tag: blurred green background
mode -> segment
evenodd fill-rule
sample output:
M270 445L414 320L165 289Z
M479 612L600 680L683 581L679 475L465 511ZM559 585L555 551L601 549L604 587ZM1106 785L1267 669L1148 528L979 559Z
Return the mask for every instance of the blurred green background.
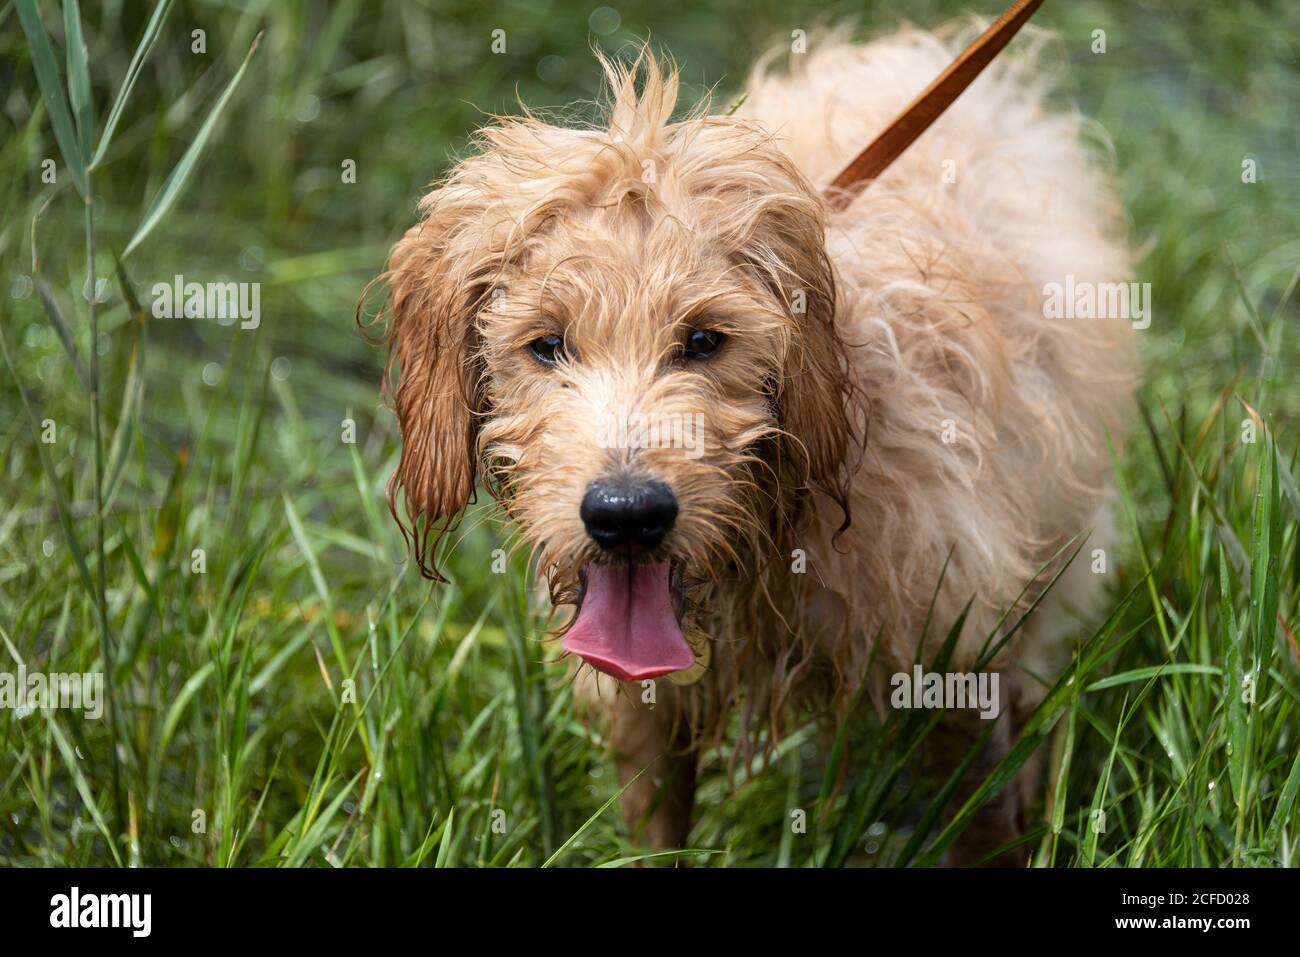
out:
M512 2L176 2L170 5L94 178L95 275L107 281L96 313L102 459L96 475L90 400L51 312L90 366L84 209L35 78L32 49L13 2L0 6L0 317L13 365L0 371L0 669L95 670L111 659L115 710L106 722L0 711L0 861L30 864L470 864L609 863L637 853L615 810L598 814L617 790L599 732L576 721L560 667L545 667L522 576L490 573L497 525L484 515L448 560L454 585L433 590L410 569L381 497L397 448L394 421L379 403L382 354L357 332L353 309L430 181L445 172L489 113L517 111L516 97L581 122L595 118L601 75L589 47L619 53L648 37L681 66L689 101L713 88L720 109L741 92L748 63L795 30L849 21L864 35L908 21L931 27L969 10L991 18L999 5L934 2ZM1290 295L1300 251L1300 7L1293 3L1048 2L1033 22L1059 34L1048 60L1061 67L1060 104L1094 117L1109 143L1156 310L1142 341L1148 426L1121 469L1132 555L1117 573L1116 599L1154 572L1119 629L1130 638L1111 671L1175 662L1189 671L1100 688L1069 703L1070 757L1056 753L1057 813L1033 834L1043 863L1287 863L1295 853L1297 671L1286 645L1296 594L1294 462L1296 311ZM890 754L864 758L862 790L827 798L816 735L807 727L733 781L710 759L692 843L721 865L844 861L893 863L934 783L875 776ZM1218 609L1217 542L1226 548L1242 630L1251 622L1246 582L1261 534L1278 583L1281 623L1245 656L1272 683L1234 755L1223 739L1228 706L1232 640ZM82 4L94 148L155 7L142 0ZM261 283L261 328L149 316L150 286L174 277ZM262 39L172 206L118 268L125 248L260 34ZM1279 444L1275 544L1255 505L1272 460L1236 437L1245 412L1233 392L1258 410ZM64 88L69 80L64 8L37 3ZM818 805L829 814L809 837L791 834L788 810ZM1112 809L1108 830L1088 837L1083 823L1098 803ZM33 420L57 423L57 442L43 447ZM492 53L493 30L505 30L506 53ZM44 160L56 160L56 183L42 179ZM193 572L194 549L205 550L206 572ZM1255 161L1257 182L1242 182L1245 160Z

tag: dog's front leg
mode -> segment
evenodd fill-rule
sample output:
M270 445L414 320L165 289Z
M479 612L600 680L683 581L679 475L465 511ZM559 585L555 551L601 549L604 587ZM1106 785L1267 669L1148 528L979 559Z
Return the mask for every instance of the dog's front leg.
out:
M965 772L948 806L949 818L959 809L1010 750L1014 736L1014 723L1009 709L996 718L990 733L981 746L980 739L988 729L988 723L971 712L950 711L942 717L924 744L932 770L944 781L955 771L970 752L979 747L979 752ZM993 854L1022 835L1020 788L1016 780L1012 780L973 816L970 822L948 850L946 858L950 866L971 866L1019 867L1025 864L1026 852L1023 846Z
M627 685L613 708L611 731L620 785L625 785L644 769L640 776L622 795L623 810L632 840L643 842L656 849L673 849L685 846L690 827L696 780L697 756L691 745L690 728L675 706L676 688L661 681L656 689L658 700L654 705L643 703L640 685Z

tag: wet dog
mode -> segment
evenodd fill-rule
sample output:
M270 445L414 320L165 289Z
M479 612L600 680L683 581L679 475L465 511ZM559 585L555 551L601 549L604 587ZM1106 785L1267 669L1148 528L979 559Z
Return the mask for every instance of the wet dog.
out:
M1050 317L1043 304L1048 285L1125 283L1132 274L1120 207L1103 167L1081 142L1079 117L1049 110L1032 53L1000 60L870 188L833 212L820 192L845 162L951 60L958 46L910 29L862 46L834 34L813 39L785 72L759 62L739 110L720 116L699 108L676 119L678 76L646 51L630 66L601 59L610 86L607 118L588 129L554 125L526 111L479 129L474 150L422 199L419 220L394 247L386 274L390 396L404 443L389 495L424 574L440 578L436 552L481 481L500 504L552 600L563 650L580 663L579 694L608 713L623 781L651 765L624 798L629 823L653 846L682 846L689 828L697 754L731 733L747 744L770 745L800 709L840 716L865 680L879 707L888 707L888 677L929 660L967 602L974 599L949 668L968 672L1007 608L1033 600L1067 542L1107 548L1104 506L1110 442L1121 441L1136 378L1131 326L1124 316ZM1003 674L1001 715L969 778L991 768L1061 662L1062 643L1097 604L1105 580L1082 561L1065 572L1041 608L990 665ZM969 828L953 859L976 860L1017 835L1018 795L1008 788ZM951 766L980 738L982 717L956 712L942 722L931 751Z

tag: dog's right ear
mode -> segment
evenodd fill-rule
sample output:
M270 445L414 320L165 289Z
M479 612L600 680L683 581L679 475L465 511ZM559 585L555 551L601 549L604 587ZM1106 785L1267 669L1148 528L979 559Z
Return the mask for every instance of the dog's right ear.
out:
M402 440L400 461L387 486L389 506L425 578L446 581L437 568L434 553L442 537L454 529L465 506L474 499L479 457L479 421L484 412L483 378L475 317L488 290L484 275L490 264L475 260L472 215L465 212L479 204L447 202L435 190L420 204L425 217L392 248L386 271L377 281L387 285L387 359L384 392L398 419ZM404 515L398 510L399 491L405 499Z

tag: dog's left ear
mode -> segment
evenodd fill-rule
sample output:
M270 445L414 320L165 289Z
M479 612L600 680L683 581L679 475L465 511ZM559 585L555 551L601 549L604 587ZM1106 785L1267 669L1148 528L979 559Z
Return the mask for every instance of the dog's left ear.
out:
M465 192L434 191L421 203L425 218L394 245L383 281L388 291L388 371L384 385L400 426L402 445L399 463L388 484L389 504L425 577L444 582L433 554L441 538L455 527L462 511L473 499L477 479L479 422L485 410L484 384L475 317L486 292L485 276L496 260L481 255L469 226L481 209L463 199ZM405 515L398 514L398 492L405 498Z
M780 454L792 469L801 488L819 491L834 499L844 513L841 530L849 524L848 486L857 429L850 410L854 397L846 351L835 327L836 297L834 274L824 246L825 232L821 202L811 193L797 190L766 200L745 255L789 317L789 331L783 364L776 376L774 397L781 427Z

